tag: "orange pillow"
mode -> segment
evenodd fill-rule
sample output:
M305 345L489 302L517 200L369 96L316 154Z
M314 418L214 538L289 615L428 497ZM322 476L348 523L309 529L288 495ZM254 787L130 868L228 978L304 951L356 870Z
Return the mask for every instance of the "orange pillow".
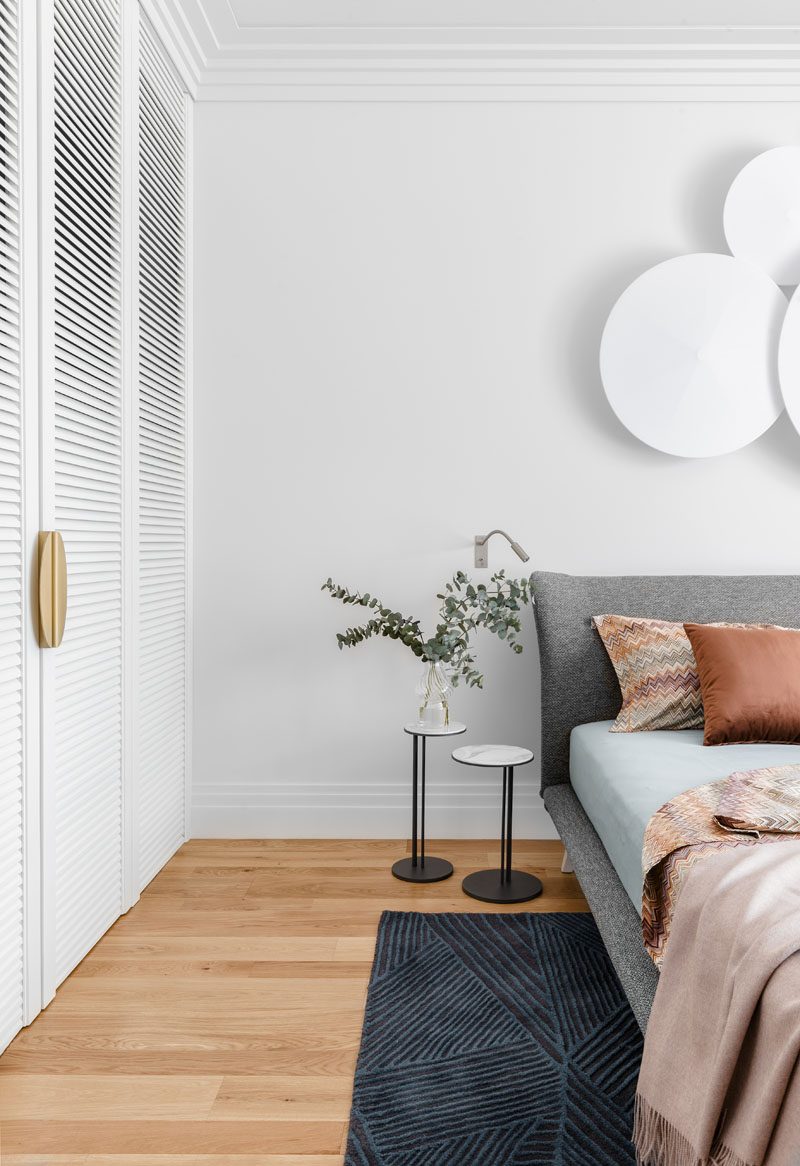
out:
M704 745L766 741L800 744L800 630L766 626L730 627L694 624L684 624L696 661L705 713Z

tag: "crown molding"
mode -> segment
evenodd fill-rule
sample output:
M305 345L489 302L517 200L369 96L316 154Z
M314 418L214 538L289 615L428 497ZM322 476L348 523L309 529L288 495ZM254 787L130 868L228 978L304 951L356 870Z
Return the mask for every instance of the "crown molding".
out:
M351 58L275 59L266 64L243 59L207 63L198 93L199 101L282 101L569 102L767 101L784 102L800 101L800 53L795 60L778 59L762 53L744 58L739 50L735 57L698 55L665 57L661 52L577 55L558 52L546 54L486 54L478 58L467 58L462 52L428 58L387 56L376 51Z
M179 0L138 0L141 10L147 18L163 45L176 71L187 91L194 99L198 98L208 60L207 55L200 45L194 31Z
M190 92L198 101L493 101L800 101L800 24L780 23L778 18L789 10L777 0L759 0L759 15L767 3L774 24L750 25L699 23L700 17L720 11L714 0L695 0L696 22L670 25L613 23L608 14L629 15L626 0L605 7L606 24L574 23L568 26L545 23L483 27L465 24L437 25L282 24L238 22L230 0L140 0L178 67ZM313 12L318 0L291 0L290 12ZM282 0L259 0L259 11L280 16ZM560 12L567 0L558 0L558 8L534 8L537 13ZM326 0L325 12L336 11L331 0Z

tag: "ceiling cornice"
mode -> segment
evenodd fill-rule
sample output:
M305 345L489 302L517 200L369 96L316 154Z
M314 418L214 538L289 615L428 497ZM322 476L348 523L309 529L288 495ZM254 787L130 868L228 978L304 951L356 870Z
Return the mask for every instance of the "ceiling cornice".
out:
M605 0L606 23L558 25L552 23L482 26L467 23L369 26L343 22L324 24L249 23L235 15L231 0L141 0L197 101L313 101L621 101L800 101L800 25L774 19L772 24L677 23L673 25L612 23L610 13L629 14L628 0ZM795 13L781 0L739 0L761 16ZM317 11L337 12L334 0L319 8L318 0L293 0L288 11L301 13L317 3ZM692 13L719 12L717 0L695 0ZM280 13L283 0L259 0L258 12ZM536 12L564 12L560 5L570 3L572 12L582 0L559 0L556 6ZM353 8L341 3L341 12L351 16ZM451 0L438 0L440 12ZM237 0L246 11L250 0Z
M160 38L187 90L193 98L197 99L203 82L208 57L198 41L194 27L187 19L185 10L179 0L139 0L140 7Z

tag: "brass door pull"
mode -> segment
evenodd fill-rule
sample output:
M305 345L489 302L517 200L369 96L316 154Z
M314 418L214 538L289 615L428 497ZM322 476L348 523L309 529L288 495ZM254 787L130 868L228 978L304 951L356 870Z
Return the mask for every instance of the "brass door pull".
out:
M57 531L40 531L39 536L39 566L38 589L39 611L39 642L41 647L56 648L61 644L64 632L67 608L67 565L62 535Z

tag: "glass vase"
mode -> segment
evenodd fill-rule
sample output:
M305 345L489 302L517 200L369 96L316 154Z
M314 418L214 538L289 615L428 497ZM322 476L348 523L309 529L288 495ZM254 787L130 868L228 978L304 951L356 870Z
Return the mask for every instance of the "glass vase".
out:
M449 680L445 666L440 662L426 662L415 690L418 698L418 725L431 729L441 729L449 726L449 707L448 700L453 688Z

